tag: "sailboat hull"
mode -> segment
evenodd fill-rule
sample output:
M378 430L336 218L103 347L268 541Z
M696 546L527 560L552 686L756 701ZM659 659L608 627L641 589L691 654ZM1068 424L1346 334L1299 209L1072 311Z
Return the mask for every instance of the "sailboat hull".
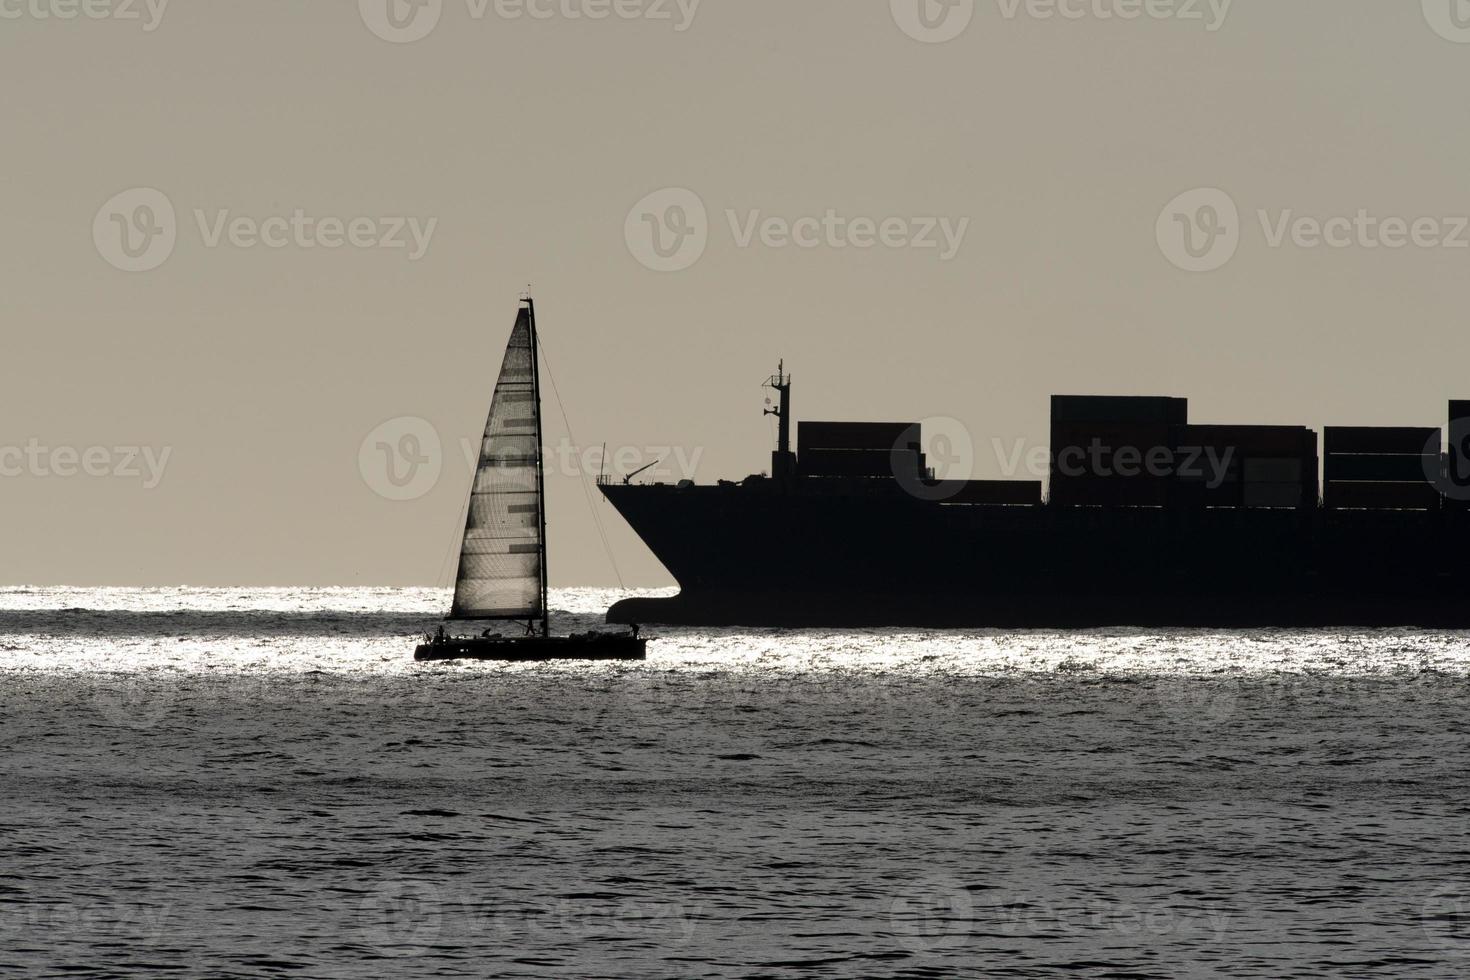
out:
M570 661L641 661L646 659L646 639L624 634L590 634L570 637L452 638L421 644L416 651L414 660L424 662L451 661L530 662Z

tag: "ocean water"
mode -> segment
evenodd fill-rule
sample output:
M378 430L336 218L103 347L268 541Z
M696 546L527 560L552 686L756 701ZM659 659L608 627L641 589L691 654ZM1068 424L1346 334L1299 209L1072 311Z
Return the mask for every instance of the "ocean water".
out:
M1408 631L865 632L655 629L647 664L414 665L411 646L448 602L437 590L0 590L0 828L0 977L1461 977L1470 975L1470 634ZM618 593L565 589L554 596L560 630L591 627Z

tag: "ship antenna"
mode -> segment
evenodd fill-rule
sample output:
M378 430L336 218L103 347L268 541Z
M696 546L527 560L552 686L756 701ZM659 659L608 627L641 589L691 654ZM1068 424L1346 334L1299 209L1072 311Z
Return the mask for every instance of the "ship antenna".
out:
M764 414L776 416L778 423L778 445L772 459L772 477L778 480L789 479L795 472L795 457L791 450L790 425L791 393L791 378L784 373L784 358L779 361L777 375L770 379L766 386L775 390L779 396L778 408L765 408Z

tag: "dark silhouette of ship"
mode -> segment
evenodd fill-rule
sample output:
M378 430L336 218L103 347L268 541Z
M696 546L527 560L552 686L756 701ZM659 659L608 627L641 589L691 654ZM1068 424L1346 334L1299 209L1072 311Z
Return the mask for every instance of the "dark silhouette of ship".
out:
M1322 435L1307 427L1191 424L1185 398L1057 396L1052 399L1049 493L1039 481L938 480L928 465L919 424L803 422L792 448L791 379L782 369L767 384L779 394L779 436L768 473L710 486L599 480L599 488L680 584L677 597L624 599L609 612L608 621L728 626L1074 628L1116 626L1193 627L1391 626L1470 627L1470 404L1450 402L1448 448L1441 428L1328 427Z

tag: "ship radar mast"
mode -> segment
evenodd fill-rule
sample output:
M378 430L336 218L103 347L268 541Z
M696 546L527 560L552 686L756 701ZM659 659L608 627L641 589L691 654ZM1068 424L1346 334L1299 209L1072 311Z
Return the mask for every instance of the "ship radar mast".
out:
M781 481L789 480L795 473L796 458L791 449L790 413L791 407L791 377L784 372L784 359L779 362L778 372L763 385L778 392L779 401L778 407L765 409L764 414L775 416L778 420L778 445L772 456L772 478Z

